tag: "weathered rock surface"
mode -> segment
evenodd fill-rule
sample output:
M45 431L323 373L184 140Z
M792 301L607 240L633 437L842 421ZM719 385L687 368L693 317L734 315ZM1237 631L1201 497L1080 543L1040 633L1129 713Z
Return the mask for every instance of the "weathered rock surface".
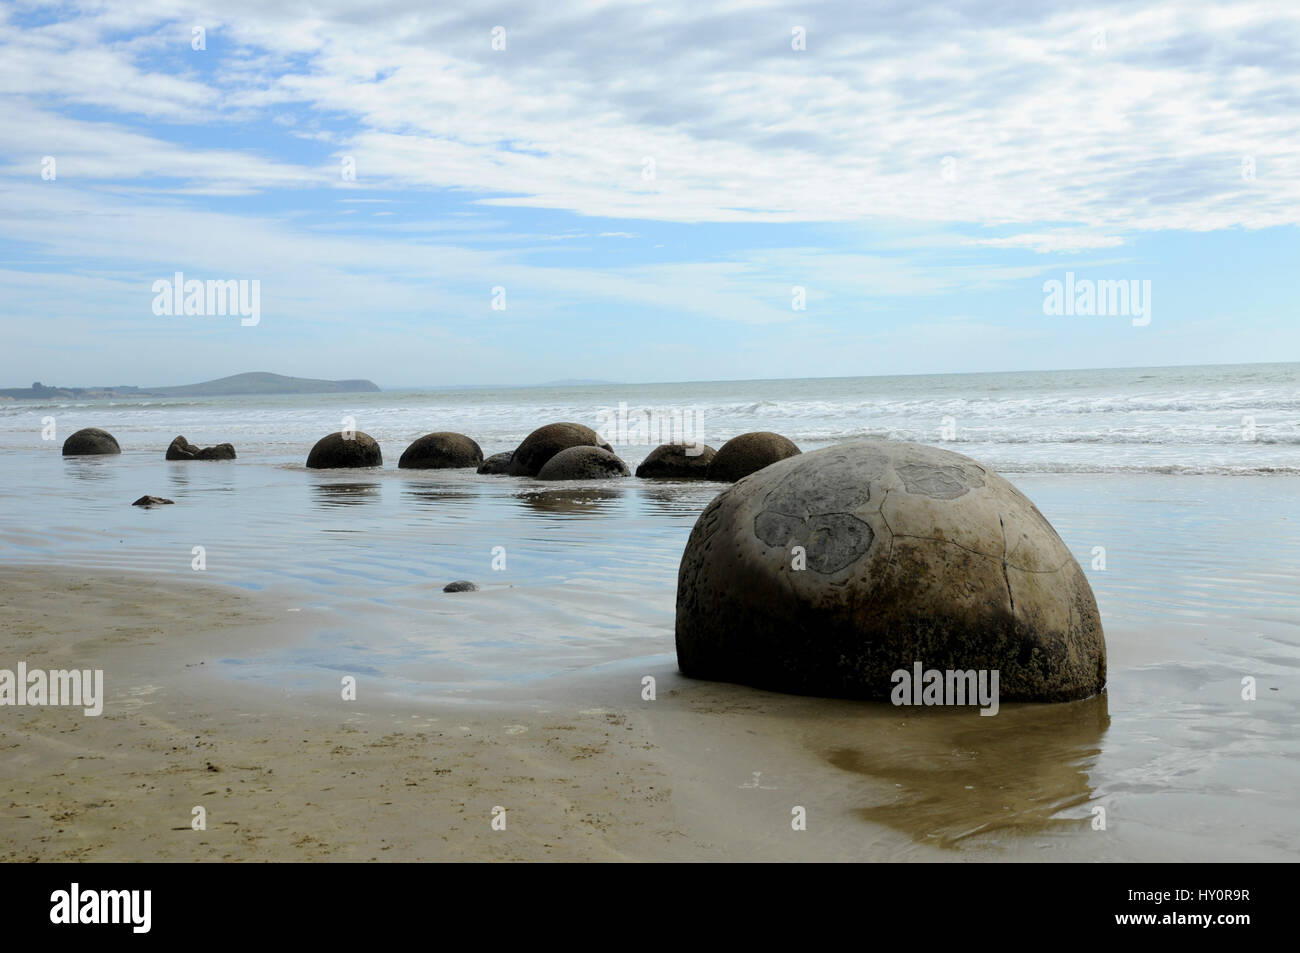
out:
M236 458L234 447L228 442L205 448L201 448L192 444L182 435L178 435L169 446L165 455L166 459L175 461L188 460L230 460Z
M85 455L119 454L121 450L116 438L111 434L99 428L83 428L69 436L65 441L62 447L62 456Z
M531 432L514 452L510 465L509 474L519 476L536 476L550 459L562 450L577 446L601 447L612 452L608 444L604 443L595 431L583 425L569 422L548 424Z
M799 448L787 438L773 432L753 432L739 435L724 443L713 458L708 468L708 479L725 482L735 482L775 462L800 454Z
M941 671L998 670L1002 700L1064 701L1099 693L1106 683L1106 647L1095 599L1084 573L1057 533L1032 503L1011 484L974 460L945 450L893 441L866 441L840 445L779 461L729 487L710 503L694 526L679 569L676 638L679 666L685 675L802 694L888 699L895 670L912 670L915 663Z
M538 480L570 480L599 479L631 476L630 471L625 462L608 450L594 446L574 446L561 451L550 458L537 475Z
M709 466L717 452L714 448L700 444L694 446L678 443L668 443L656 447L637 468L635 475L639 478L707 479Z
M306 462L307 468L358 468L382 466L382 455L380 447L372 437L360 431L353 431L346 438L343 432L336 432L321 439L313 447Z
M451 432L435 432L419 437L408 446L399 459L398 467L410 469L441 469L478 467L483 461L482 450L474 440L462 434Z
M141 497L132 503L133 506L140 506L147 507L157 505L174 504L173 500L150 495L146 495Z
M477 474L501 475L508 474L510 462L514 451L507 451L494 454L484 460L477 470Z

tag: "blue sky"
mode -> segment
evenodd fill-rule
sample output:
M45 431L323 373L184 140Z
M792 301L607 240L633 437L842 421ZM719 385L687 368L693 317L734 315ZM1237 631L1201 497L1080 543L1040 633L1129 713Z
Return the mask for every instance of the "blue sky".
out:
M114 2L0 6L0 384L179 384L253 369L320 377L369 377L383 386L528 383L564 378L661 381L1300 360L1296 299L1300 209L1300 10L1272 4L810 4L688 3L466 4L464 13L419 3L203 4ZM260 281L261 322L249 328L232 316L155 316L152 285L180 270L187 278ZM1077 279L1150 281L1151 323L1136 328L1127 316L1044 315L1044 281ZM792 308L794 286L806 288L806 310ZM491 308L495 287L505 288L505 311ZM504 27L505 50L491 46L495 26Z

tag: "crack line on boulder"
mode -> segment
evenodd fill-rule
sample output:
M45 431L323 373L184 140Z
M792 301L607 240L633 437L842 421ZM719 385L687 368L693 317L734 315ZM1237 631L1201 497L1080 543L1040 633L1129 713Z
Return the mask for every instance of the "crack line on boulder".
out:
M1002 532L1004 544L1004 551L1002 559L1002 569L1010 603L1011 612L1014 614L1015 610L1014 597L1012 593L1006 558L1007 554L1007 542L1004 521L999 513L999 521Z

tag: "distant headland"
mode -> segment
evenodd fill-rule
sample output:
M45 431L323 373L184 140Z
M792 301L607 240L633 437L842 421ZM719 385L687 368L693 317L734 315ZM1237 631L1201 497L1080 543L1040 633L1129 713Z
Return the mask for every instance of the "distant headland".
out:
M330 380L299 378L263 372L249 372L189 385L154 387L139 387L131 385L80 387L48 386L36 381L29 388L0 388L0 399L48 399L69 398L86 399L132 397L188 397L373 392L381 390L371 381L362 379Z

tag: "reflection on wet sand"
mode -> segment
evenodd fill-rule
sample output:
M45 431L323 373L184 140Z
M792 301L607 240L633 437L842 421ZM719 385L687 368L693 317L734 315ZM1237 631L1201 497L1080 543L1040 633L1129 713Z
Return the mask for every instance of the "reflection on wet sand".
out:
M589 487L574 487L561 489L524 492L515 496L528 510L546 514L558 514L576 516L602 516L610 510L610 503L623 500L624 490Z
M380 484L372 482L367 483L318 483L313 487L317 505L326 507L363 504L374 501L378 495Z
M113 474L108 462L91 456L72 456L63 458L68 471L76 478L89 481L107 479Z
M402 494L403 498L419 504L435 504L449 502L466 502L477 499L478 493L461 489L426 487L409 487L404 489Z
M1003 705L996 717L981 717L975 709L932 708L901 711L883 707L866 743L824 749L831 765L882 782L879 801L858 808L859 817L897 829L919 842L946 848L959 848L966 839L995 832L1038 834L1085 828L1093 817L1084 807L1094 795L1088 779L1109 724L1106 693L1076 703ZM1075 807L1071 817L1058 816Z
M676 516L688 515L695 519L713 498L730 484L701 481L678 481L656 480L643 482L638 488L640 496L655 510Z

